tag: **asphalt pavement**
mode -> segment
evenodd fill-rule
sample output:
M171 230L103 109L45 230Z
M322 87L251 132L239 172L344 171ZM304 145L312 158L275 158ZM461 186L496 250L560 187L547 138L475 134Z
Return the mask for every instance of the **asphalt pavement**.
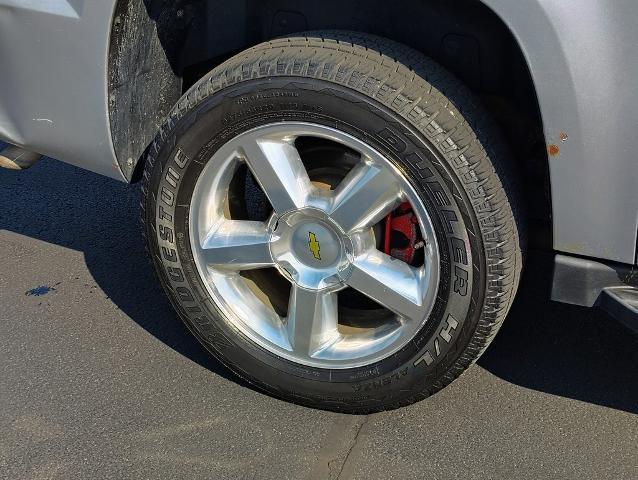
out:
M0 171L0 479L133 478L290 479L443 479L638 478L638 337L601 312L549 302L551 255L531 252L521 291L503 328L482 359L454 384L431 398L407 408L368 416L341 415L292 405L256 391L211 359L180 323L163 294L146 259L138 225L139 189L47 159L25 172Z

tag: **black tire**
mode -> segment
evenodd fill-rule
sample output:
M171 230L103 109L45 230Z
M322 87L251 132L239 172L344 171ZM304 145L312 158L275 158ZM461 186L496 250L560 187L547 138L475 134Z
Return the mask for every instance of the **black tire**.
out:
M366 34L342 32L314 32L266 42L241 53L211 71L186 93L173 110L151 148L145 164L142 211L148 247L161 282L181 318L206 348L220 361L244 379L275 396L309 406L345 412L364 413L395 408L427 397L453 381L481 355L497 332L510 307L518 285L522 264L521 218L517 218L515 178L499 132L474 97L457 79L421 53L391 41ZM366 367L338 370L319 369L297 365L266 351L234 329L212 302L195 268L189 240L189 200L198 176L212 152L236 134L265 123L288 118L332 125L366 141L395 162L401 168L425 202L434 221L441 259L439 292L430 319L410 344L390 357Z

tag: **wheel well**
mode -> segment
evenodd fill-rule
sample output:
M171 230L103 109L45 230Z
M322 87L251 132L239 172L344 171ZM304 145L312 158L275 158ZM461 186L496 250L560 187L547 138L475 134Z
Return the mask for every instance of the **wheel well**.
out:
M141 157L172 107L184 91L212 68L239 51L271 38L308 30L337 29L369 32L406 44L435 59L467 84L482 100L504 132L514 156L524 174L529 218L539 221L548 232L550 216L549 181L546 148L535 88L524 57L518 44L507 27L495 13L478 0L324 0L320 3L299 0L119 0L113 22L109 60L109 103L114 147L122 169L132 182L139 177Z

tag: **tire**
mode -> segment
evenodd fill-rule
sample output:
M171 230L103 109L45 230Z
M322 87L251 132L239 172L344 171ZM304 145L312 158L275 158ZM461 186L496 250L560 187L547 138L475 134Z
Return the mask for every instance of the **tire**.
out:
M179 316L209 352L243 379L274 396L304 405L343 412L366 413L396 408L423 399L446 386L470 366L488 346L508 312L518 286L522 265L522 220L518 216L516 177L500 134L472 94L446 70L418 52L389 40L365 34L329 31L273 40L248 49L220 65L200 80L179 101L158 134L146 159L143 184L142 216L148 248L160 280ZM334 129L369 146L393 163L425 206L431 223L438 257L438 281L429 314L407 344L374 362L340 368L302 364L268 349L244 332L211 294L206 275L198 267L191 208L198 182L211 158L231 139L277 122L305 122ZM243 179L242 196L249 188Z

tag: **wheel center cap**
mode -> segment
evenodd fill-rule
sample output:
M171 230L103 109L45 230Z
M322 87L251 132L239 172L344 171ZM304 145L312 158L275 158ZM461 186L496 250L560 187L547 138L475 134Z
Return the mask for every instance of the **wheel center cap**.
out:
M342 245L339 237L327 226L315 221L303 222L293 228L291 249L293 250L295 256L302 262L312 268L328 268L340 259L341 255Z
M322 289L342 283L348 276L350 272L352 253L352 242L328 216L320 210L309 208L285 214L274 222L270 246L272 256L279 270L292 281L304 288L311 289Z

